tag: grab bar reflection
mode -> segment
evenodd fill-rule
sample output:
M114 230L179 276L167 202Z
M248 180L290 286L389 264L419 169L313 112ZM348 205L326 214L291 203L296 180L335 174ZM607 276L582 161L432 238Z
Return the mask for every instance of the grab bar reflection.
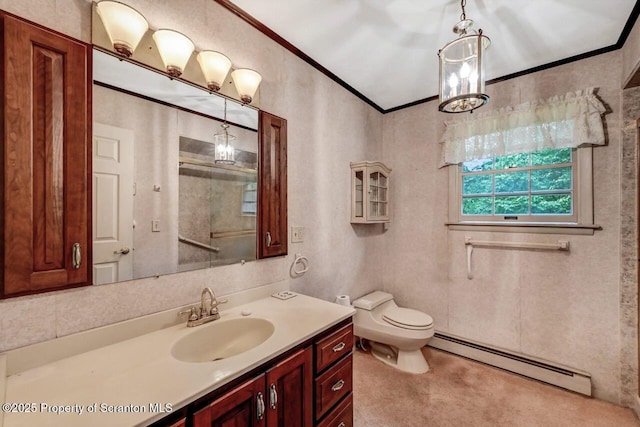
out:
M181 235L178 235L178 240L181 242L189 244L209 251L218 253L221 249L218 247L214 247L185 237Z

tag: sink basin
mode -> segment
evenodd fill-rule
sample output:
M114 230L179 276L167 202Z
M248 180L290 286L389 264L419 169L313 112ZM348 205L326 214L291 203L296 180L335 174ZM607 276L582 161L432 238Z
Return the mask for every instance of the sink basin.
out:
M274 332L274 325L267 320L259 318L238 318L227 320L217 320L207 324L195 327L193 331L176 342L171 351L173 357L181 361L199 363L223 360L240 354L250 350L267 340Z

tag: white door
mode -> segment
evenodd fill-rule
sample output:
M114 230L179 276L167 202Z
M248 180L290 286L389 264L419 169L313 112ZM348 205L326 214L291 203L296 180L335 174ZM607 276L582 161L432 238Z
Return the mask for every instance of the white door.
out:
M134 154L134 140L133 131L97 123L93 123L93 270L93 278L96 285L133 279L133 208L134 186L133 176Z

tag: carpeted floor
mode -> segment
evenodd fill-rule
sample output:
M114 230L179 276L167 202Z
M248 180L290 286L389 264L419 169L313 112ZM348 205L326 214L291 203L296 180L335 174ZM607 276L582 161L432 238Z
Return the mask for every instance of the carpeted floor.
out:
M451 426L460 427L533 426L548 427L565 426L640 427L640 423L630 409L570 392L434 349L424 348L431 369L428 373L420 375L406 374L386 365L360 350L354 353L354 427L428 427Z

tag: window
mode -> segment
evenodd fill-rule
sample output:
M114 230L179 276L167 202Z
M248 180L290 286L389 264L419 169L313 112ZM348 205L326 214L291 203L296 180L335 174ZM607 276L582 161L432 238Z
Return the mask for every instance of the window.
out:
M492 225L525 227L570 227L579 228L583 226L593 229L591 148L562 148L473 160L460 163L457 167L450 167L450 225Z
M257 211L257 183L246 183L243 188L242 209L242 216L255 216Z
M508 219L515 220L525 217L530 220L534 220L538 217L558 217L559 222L573 219L573 172L575 168L573 150L567 149L551 149L534 153L526 153L464 162L460 167L462 188L461 193L461 216L475 219Z
M598 227L593 224L592 146L605 146L606 142L602 117L606 109L595 93L593 87L538 101L531 102L445 122L445 131L442 137L441 167L448 166L450 171L449 227L455 229L475 229L480 224L491 230L556 233L592 234Z

